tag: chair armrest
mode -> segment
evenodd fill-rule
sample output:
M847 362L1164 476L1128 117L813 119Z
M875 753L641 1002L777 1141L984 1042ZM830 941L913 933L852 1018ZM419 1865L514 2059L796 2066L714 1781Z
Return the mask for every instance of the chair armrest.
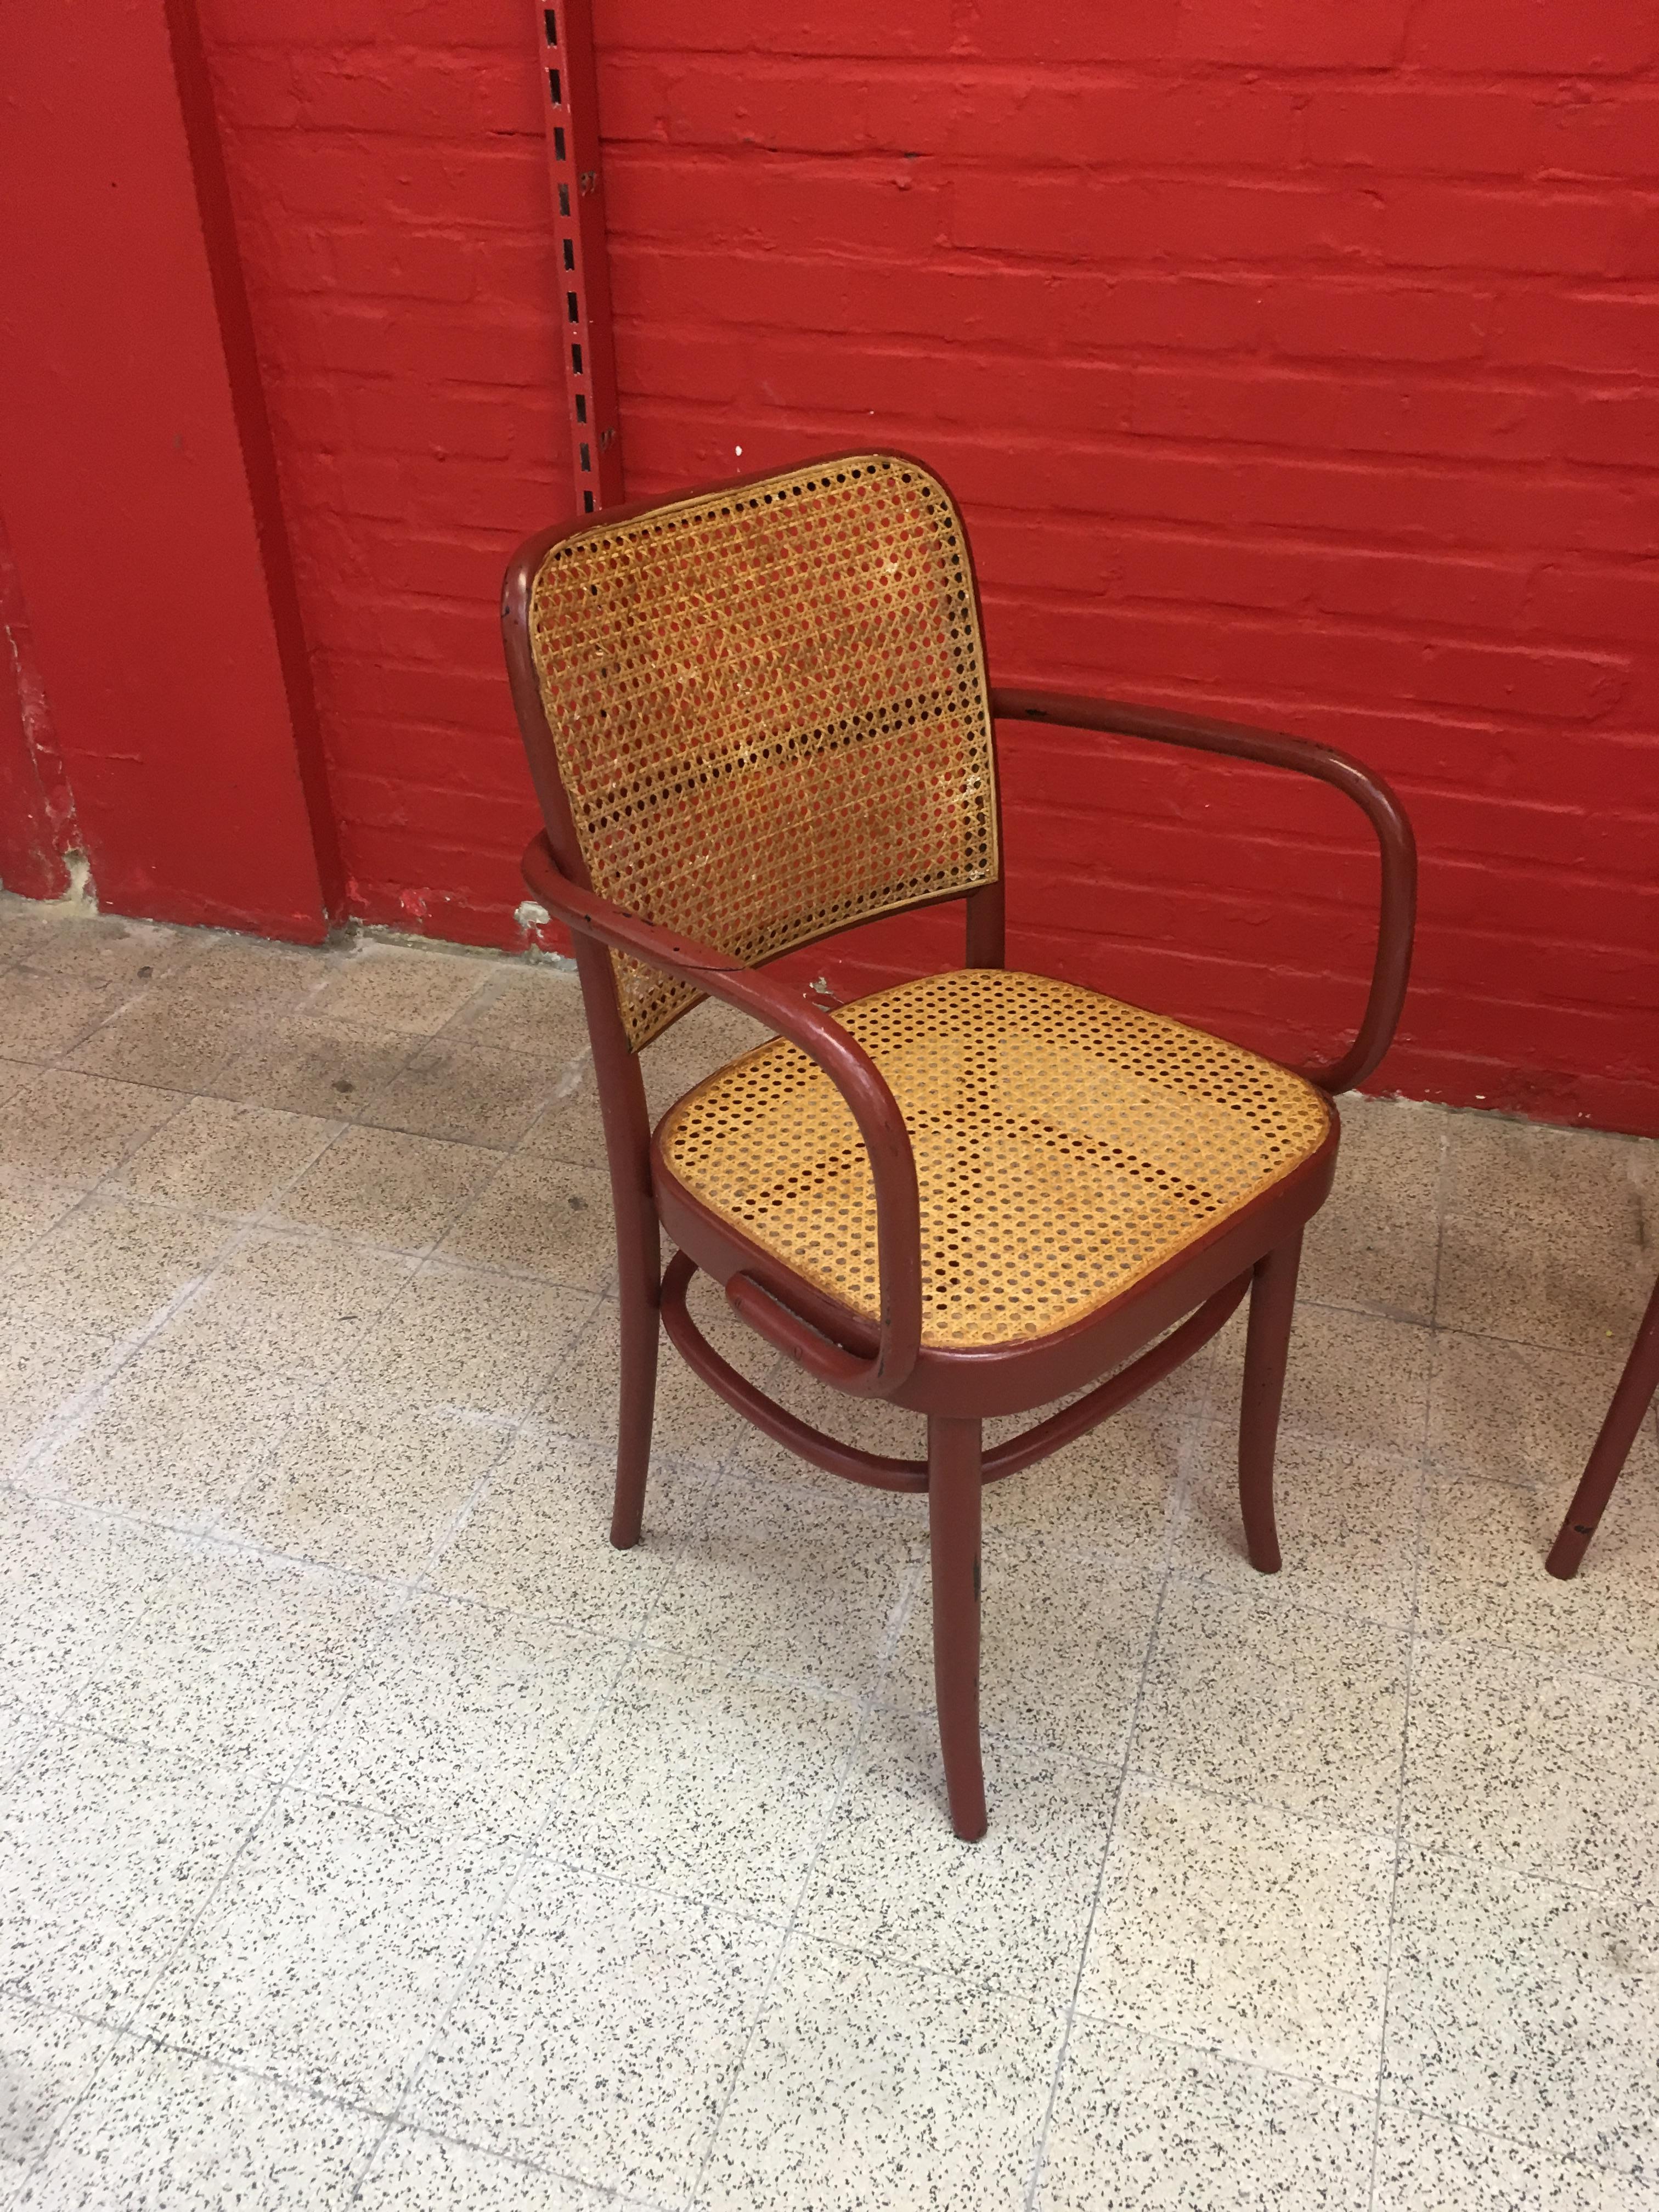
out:
M761 1020L808 1054L833 1082L852 1113L870 1159L876 1197L880 1293L880 1335L874 1357L866 1361L835 1344L753 1277L738 1273L727 1285L728 1301L752 1328L820 1377L855 1395L885 1396L902 1386L914 1368L921 1341L921 1297L919 1194L913 1150L898 1104L872 1058L845 1028L810 1001L715 949L645 921L570 880L558 868L544 832L533 838L523 856L523 877L537 897L573 931L631 956Z
M1379 924L1372 978L1359 1030L1346 1054L1325 1066L1303 1072L1328 1093L1354 1087L1374 1070L1392 1042L1408 981L1415 918L1417 866L1415 842L1407 817L1387 782L1340 751L1274 732L1194 717L1172 710L1024 689L993 689L990 708L997 717L1130 736L1264 763L1317 778L1340 790L1365 813L1377 837L1382 866Z

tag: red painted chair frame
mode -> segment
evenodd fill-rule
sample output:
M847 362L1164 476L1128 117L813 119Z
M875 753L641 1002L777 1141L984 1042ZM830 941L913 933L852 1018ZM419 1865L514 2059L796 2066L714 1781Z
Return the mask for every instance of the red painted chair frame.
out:
M909 1138L894 1097L871 1057L823 1007L723 952L624 911L592 891L541 703L527 618L535 576L551 546L585 526L579 522L530 540L510 564L503 597L503 629L514 703L546 825L524 854L524 878L535 896L571 930L593 1053L617 1227L622 1340L620 1429L611 1542L624 1549L639 1540L648 1467L660 1322L690 1365L748 1419L812 1462L854 1481L928 1495L938 1708L951 1818L957 1835L972 1840L986 1828L978 1717L981 1486L1030 1464L1118 1410L1207 1341L1251 1292L1238 1450L1242 1514L1251 1563L1266 1573L1280 1566L1273 1505L1273 1459L1303 1228L1329 1192L1339 1131L1281 1181L1080 1323L1037 1340L981 1350L923 1346L918 1191ZM842 1093L868 1150L876 1193L882 1300L876 1328L796 1277L686 1193L653 1147L641 1070L622 1024L609 953L627 952L760 1021L808 1053ZM1388 786L1343 754L1285 736L1144 707L1024 690L992 691L994 716L1142 738L1278 766L1329 783L1358 804L1376 833L1382 866L1379 930L1372 976L1358 1032L1346 1052L1308 1076L1328 1094L1362 1082L1389 1048L1407 984L1415 908L1416 850L1408 822ZM927 1416L927 1461L890 1459L830 1438L768 1398L720 1358L690 1320L685 1291L698 1269L714 1277L743 1320L811 1374L852 1395L886 1399ZM967 965L1000 968L1005 957L1001 880L966 893ZM982 1451L983 1419L1030 1410L1082 1389L1086 1395L1010 1441ZM665 1273L659 1267L659 1225L679 1248ZM607 525L650 510L645 502L606 514Z
M1657 1280L1593 1449L1546 1563L1547 1571L1562 1580L1575 1577L1617 1483L1642 1422L1659 1388L1659 1284Z

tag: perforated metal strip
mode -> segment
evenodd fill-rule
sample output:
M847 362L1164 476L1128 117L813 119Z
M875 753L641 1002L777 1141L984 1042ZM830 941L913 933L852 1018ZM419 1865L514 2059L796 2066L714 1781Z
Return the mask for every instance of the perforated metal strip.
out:
M559 338L568 415L569 447L574 486L584 514L619 503L623 487L591 0L556 0L532 8L547 101L546 139L558 268Z

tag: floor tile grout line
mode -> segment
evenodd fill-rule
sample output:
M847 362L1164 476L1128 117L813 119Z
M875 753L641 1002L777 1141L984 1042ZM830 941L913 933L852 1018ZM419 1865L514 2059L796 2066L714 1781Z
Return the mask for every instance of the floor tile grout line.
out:
M1191 1565L1171 1562L1170 1579L1183 1585L1195 1585L1223 1601L1248 1606L1267 1606L1274 1611L1370 1626L1399 1637L1407 1633L1409 1624L1405 1612L1395 1618L1382 1613L1357 1610L1354 1603L1343 1604L1340 1591L1309 1598L1283 1591L1258 1595L1249 1586L1230 1578L1225 1565L1200 1563Z
M109 1075L103 1070L75 1066L69 1055L83 1052L95 1038L153 992L154 985L147 982L142 991L131 993L77 1039L54 1055L50 1064L68 1073L92 1075L108 1080L125 1079L155 1090L178 1090L185 1098L215 1099L231 1104L254 1104L259 1102L228 1094ZM319 971L314 981L289 1003L279 1004L276 1010L280 1017L337 1027L352 1025L331 1023L327 1017L310 1012L330 982L330 963L341 967L352 955L331 940L319 946L291 948L317 957ZM246 1023L261 1009L258 994L249 989L209 994L231 1019ZM247 942L231 931L204 931L197 952L198 957L220 942ZM397 1069L371 1096L389 1086L407 1065L421 1039L416 1034ZM386 1024L363 1023L357 1025L393 1036L409 1035ZM184 977L192 963L188 958L173 974ZM355 1126L357 1114L339 1117ZM268 1110L295 1111L301 1109L278 1108Z
M319 1400L341 1385L351 1360L434 1256L442 1238L435 1237L419 1252L369 1246L363 1239L329 1236L320 1239L305 1236L292 1240L297 1243L323 1242L325 1245L409 1262L404 1280L352 1340L352 1348L339 1369L323 1382L318 1394ZM356 1123L342 1122L316 1154L270 1193L264 1205L246 1224L246 1243L260 1234L292 1227L277 1211L282 1202L305 1177L343 1141ZM282 1440L278 1437L249 1469L241 1484L206 1518L205 1528L218 1531L276 1454ZM483 1199L496 1178L493 1172L468 1205L446 1225L443 1235L447 1236ZM504 1441L502 1450L489 1465L492 1472L511 1444ZM500 1271L480 1269L471 1272L495 1275Z
M276 1809L294 1773L309 1747L309 1736L264 1790L251 1792L255 1808L223 1868L180 1923L177 1942L165 1952L148 1974L137 1977L130 1999L124 1999L118 2019L114 2006L99 2025L155 2043L162 2040L134 2025L143 2009L186 1950L191 1936L228 1883L240 1863ZM64 2125L90 2094L112 2054L106 2051L93 2069L59 2122L54 2125L31 2172L39 2171ZM222 2063L208 2053L180 2040L167 2045L211 2065ZM262 2075L263 2079L276 2081L277 2077Z
M308 1163L281 1185L256 1212L229 1229L201 1272L187 1282L143 1328L116 1342L125 1346L119 1358L89 1386L82 1404L77 1393L44 1425L51 1433L34 1437L13 1460L10 1472L12 1479L42 1463L79 1430L94 1412L118 1376L182 1313L200 1300L232 1258L249 1246L268 1222L271 1208L344 1133L343 1127ZM88 1192L82 1203L89 1208L101 1192L101 1185ZM185 1110L187 1099L158 1127L167 1126Z
M407 2100L465 1996L500 1918L507 1910L532 1861L527 1843L512 1846L513 1863L505 1869L494 1899L482 1917L473 1941L457 1966L443 2002L436 2008L430 2031L415 2051L404 2069L382 2130L352 2180L346 2201L356 2203L375 2158L399 2121Z
M40 2015L70 2021L109 2037L112 2044L94 2061L75 2097L56 2112L38 2150L21 2176L23 2185L40 2173L74 2116L94 2092L106 2070L117 2059L123 2047L171 2053L218 2073L257 2082L296 2098L301 2101L377 2120L380 2116L372 2108L303 2086L284 2077L200 2051L189 2044L75 2008L13 1996L11 2001Z
M177 1548L209 1551L256 1560L347 1584L396 1592L413 1587L408 1579L319 1561L300 1554L281 1553L236 1532L208 1526L192 1527L153 1516L137 1508L29 1491L8 1478L0 1477L0 1492L14 1497L18 1503L51 1516L124 1525L134 1531L173 1540Z
M24 1993L8 1991L8 2001L36 2015L69 2021L106 2034L120 2043L167 2051L190 2058L214 2070L258 2081L284 2091L301 2100L377 2118L382 2117L378 2107L307 2086L282 2075L246 2064L216 2053L204 2052L175 2037L131 2025L115 2025L108 2017L79 2006L37 1998Z
M1446 1867L1470 1870L1513 1884L1518 1887L1565 1892L1574 1898L1620 1906L1647 1906L1651 1891L1641 1880L1594 1881L1575 1879L1571 1875L1533 1866L1497 1863L1473 1850L1457 1849L1436 1841L1402 1840L1401 1857L1408 1849L1413 1856Z
M629 2191L620 2185L596 2183L453 2130L398 2121L379 2106L310 2087L281 2074L240 2063L218 2053L201 2051L187 2042L130 2025L117 2026L93 2013L20 1995L10 2000L33 2015L69 2021L110 2037L113 2047L97 2058L76 2096L56 2115L38 2153L21 2175L25 2185L39 2171L71 2116L95 2087L99 2078L121 2047L171 2053L217 2073L260 2084L307 2105L353 2115L372 2123L384 2123L349 2186L345 2202L356 2202L374 2158L393 2129L402 2126L413 2134L477 2152L501 2164L571 2184L605 2203L641 2208L641 2212L659 2212L656 2200Z
M1496 1653L1512 1653L1558 1673L1582 1676L1610 1685L1643 1687L1659 1686L1659 1662L1620 1667L1607 1645L1595 1650L1571 1650L1492 1635L1449 1631L1425 1626L1419 1621L1414 1629L1414 1641L1420 1645L1447 1645ZM1432 1477L1432 1470L1425 1470L1425 1516L1427 1486ZM1541 1557L1534 1561L1538 1571L1543 1572ZM1659 1593L1656 1593L1653 1605L1659 1610Z
M717 2113L707 2133L703 2150L680 2202L688 2208L698 2204L725 2122L756 2038L767 2015L786 1960L801 1926L801 1917L816 1875L846 1799L877 1712L877 1693L908 1626L926 1567L925 1560L908 1561L873 1665L871 1686L859 1704L859 1719L838 1761L817 1826L817 1832L792 1895L787 1915L742 2042L728 2069Z
M1025 2212L1036 2212L1042 2191L1050 2135L1079 2009L1079 1997L1096 1923L1105 1890L1113 1844L1133 1768L1134 1743L1162 1618L1168 1579L1166 1575L1150 1626L1134 1698L1125 1729L1122 1757L1114 1789L1092 1894L1084 1928L1072 1990L1066 2007L1063 2028L1051 2069L1048 2094L1033 2144L1021 2202Z
M357 1252L368 1258L407 1263L441 1273L531 1284L617 1304L614 1284L577 1281L525 1266L481 1260L442 1250L448 1232L422 1245L397 1245L359 1233L271 1213L267 1206L241 1211L140 1194L113 1185L107 1188L63 1186L73 1194L73 1201L45 1234L52 1235L73 1215L110 1200L140 1212L259 1233L270 1242L295 1248ZM325 1152L357 1127L352 1123L340 1123ZM465 1212L488 1195L488 1185L466 1206ZM300 1172L301 1178L325 1156L319 1152ZM500 1155L502 1166L512 1156Z
M105 1014L91 1024L70 1042L60 1048L50 1056L46 1064L55 1067L62 1066L69 1052L79 1052L95 1036L133 1005L149 994L155 978L136 979L139 988L128 989ZM26 959L21 959L12 963L12 969L26 966ZM150 925L154 927L177 928L178 925Z
M507 1877L457 1974L448 1996L429 2034L406 2071L380 2141L390 2134L422 2072L468 1993L492 1936L531 1868L542 1863L537 1843L557 1815L561 1802L619 1692L631 1660L641 1646L645 1624L653 1607L649 1605L636 1631L625 1643L618 1638L618 1663L606 1691L587 1711L586 1729L574 1744L548 1796L538 1827L517 1849L517 1863ZM349 2200L355 2202L373 2161L372 2155L356 2180Z
M446 1601L527 1620L556 1623L608 1641L581 1615L447 1587L432 1578L441 1557L417 1572L398 1574L327 1560L270 1545L229 1525L173 1518L146 1509L32 1490L11 1477L0 1477L0 1490L30 1506L91 1520L124 1522L138 1530L264 1561L279 1567L386 1591L394 1599L427 1591ZM1659 1680L1659 1668L1616 1665L1607 1651L1562 1650L1549 1645L1430 1628L1418 1623L1416 1640L1522 1655L1541 1666L1620 1686L1640 1686ZM589 1441L575 1431L548 1431L531 1419L516 1425L509 1416L477 1416L478 1425L501 1428L506 1447L478 1480L485 1495L516 1439L579 1445ZM1129 1558L1103 1555L1060 1544L1059 1551L1100 1571L1109 1579L1144 1579L1152 1570ZM732 1662L733 1671L757 1680L771 1680L844 1703L846 1698L814 1677L781 1674L745 1662ZM708 1463L684 1461L667 1469L697 1482L714 1480L718 1471ZM1200 1583L1225 1598L1237 1595L1194 1570L1170 1567L1172 1580ZM775 1479L734 1471L725 1479L767 1493ZM1320 1617L1329 1617L1332 1609L1287 1597L1273 1602ZM1377 1627L1405 1635L1407 1623L1379 1620ZM651 1647L685 1656L684 1646L656 1644L647 1636ZM877 1529L891 1526L873 1515L860 1525ZM1023 1534L1007 1537L1006 1543L1025 1547L1030 1540ZM459 1419L461 1416L438 1407L436 1417ZM1024 1742L998 1731L1000 1741Z
M11 1476L0 1476L0 1490L28 1505L88 1519L120 1522L138 1529L267 1561L274 1565L384 1589L395 1597L427 1590L446 1601L531 1620L557 1622L587 1633L599 1633L580 1615L446 1587L432 1579L441 1556L416 1573L398 1574L322 1559L264 1542L225 1522L177 1519L155 1510L32 1489ZM1530 1661L1611 1685L1639 1686L1659 1680L1659 1668L1617 1665L1607 1650L1561 1650L1551 1645L1425 1627L1419 1621L1414 1632L1418 1641L1521 1654ZM510 1416L476 1416L477 1425L501 1428L505 1447L478 1481L485 1495L514 1440L527 1439L556 1445L589 1443L577 1431L548 1431L531 1419L516 1425ZM1110 1579L1144 1579L1152 1570L1128 1559L1084 1550L1074 1556ZM769 1679L844 1701L814 1677L782 1674L744 1662L732 1662L734 1671L756 1679ZM1196 1570L1170 1567L1172 1580L1199 1583L1228 1599L1237 1595ZM718 1471L708 1463L684 1461L676 1470L694 1482L714 1480ZM1318 1617L1333 1617L1329 1607L1288 1598L1273 1602ZM725 1479L766 1492L774 1479L736 1471ZM1373 1624L1383 1630L1406 1634L1407 1623L1380 1620ZM460 1420L463 1413L429 1407L434 1418ZM860 1525L878 1529L889 1525L873 1515ZM1027 1546L1024 1534L1007 1537L1010 1545ZM665 1644L653 1647L684 1655L684 1646ZM451 1533L450 1542L465 1529L463 1522ZM1058 1548L1072 1558L1075 1548L1065 1544ZM330 1377L331 1388L344 1377Z
M251 1229L230 1230L201 1273L191 1278L138 1328L111 1341L113 1364L100 1368L94 1381L76 1391L42 1423L11 1462L11 1478L33 1471L67 1441L94 1412L110 1385L153 1340L201 1297L225 1261L242 1247L253 1232Z
M1142 1765L1132 1759L1124 1775L1125 1784L1143 1787L1158 1793L1220 1807L1260 1811L1287 1827L1328 1840L1363 1845L1392 1839L1395 1826L1386 1816L1374 1820L1355 1820L1304 1809L1286 1802L1283 1797L1194 1781L1183 1771L1169 1771Z
M1330 2093L1364 2108L1374 2104L1371 2094L1356 2081L1292 2067L1281 2067L1256 2057L1238 2056L1218 2043L1207 2043L1145 2024L1132 2015L1079 2004L1078 2017L1086 2023L1112 2029L1166 2052L1191 2054L1223 2068Z
M1394 1992L1395 1939L1407 1812L1407 1791L1410 1758L1412 1705L1419 1643L1418 1620L1424 1560L1428 1472L1434 1409L1434 1365L1431 1358L1428 1389L1425 1396L1417 1485L1413 1506L1412 1581L1406 1648L1406 1669L1395 1797L1395 1848L1389 1881L1383 1945L1382 2002L1377 2029L1376 2084L1371 2133L1371 2153L1366 2196L1367 2212L1375 2212L1387 2073L1389 2031ZM1451 1160L1449 1134L1443 1127L1436 1178L1436 1247L1431 1311L1437 1315ZM1431 1346L1437 1336L1437 1325L1430 1322Z
M250 1249L261 1234L270 1227L276 1207L305 1176L340 1143L349 1125L341 1125L314 1157L270 1191L247 1225L246 1231L234 1250ZM223 1531L226 1519L279 1451L283 1440L280 1435L273 1437L267 1449L257 1455L240 1483L204 1516L203 1533ZM222 1253L203 1285L200 1295L205 1296L214 1276L222 1276L228 1255Z
M532 1864L537 1871L562 1875L574 1885L669 1905L755 1929L780 1938L788 1932L790 1923L787 1913L769 1913L732 1902L724 1895L690 1889L676 1889L641 1877L586 1865L580 1859L554 1850L541 1850L532 1844L526 1846Z
M519 1417L499 1416L503 1432L502 1446L481 1473L466 1498L452 1518L441 1540L434 1539L421 1573L414 1578L415 1587L469 1602L487 1602L441 1589L435 1579L444 1558L465 1533L490 1493L503 1465L520 1442L538 1440L542 1433L532 1415L522 1413ZM584 1344L603 1321L603 1301L594 1293L593 1302L562 1358L574 1363ZM556 1355L538 1382L532 1386L539 1404L559 1355ZM404 1293L400 1290L371 1326L369 1339L391 1313ZM532 1614L526 1608L496 1605L492 1609L536 1618L557 1618L538 1611ZM422 1276L423 1267L416 1267L409 1279L410 1285ZM349 1363L336 1380L348 1380ZM562 1432L553 1432L547 1441L559 1440Z
M9 1264L13 1272L70 1217L101 1202L112 1202L140 1212L258 1231L286 1244L361 1251L369 1257L411 1261L439 1272L540 1284L617 1304L617 1287L608 1269L602 1282L581 1281L525 1263L482 1258L443 1249L485 1199L517 1152L465 1139L426 1138L422 1133L386 1129L388 1135L408 1135L481 1154L494 1164L490 1176L433 1237L422 1243L401 1243L273 1211L270 1198L254 1209L240 1209L136 1190L117 1180L119 1170L193 1103L238 1106L331 1126L329 1139L275 1194L285 1196L349 1136L380 1126L276 1109L261 1109L211 1093L179 1092L179 1107L137 1139L131 1152L91 1184L68 1181L33 1170L19 1170L32 1188L46 1195L59 1191L70 1198L65 1212ZM1540 1339L1507 1337L1397 1315L1375 1306L1298 1298L1298 1310L1341 1314L1439 1337L1582 1357L1587 1348ZM603 1179L605 1168L549 1154L548 1164ZM1300 1433L1291 1420L1286 1433ZM1389 1449L1382 1443L1367 1449Z
M202 1527L192 1530L178 1529L147 1516L92 1505L83 1501L52 1499L53 1508L161 1530L165 1537L217 1543L311 1573L370 1584L387 1593L381 1600L382 1607L389 1606L399 1585L387 1577L353 1575L350 1571L277 1553L227 1534L221 1525L234 1500L227 1501ZM313 1753L318 1727L324 1715L319 1712L291 1758L276 1778L227 1865L185 1921L177 1946L168 1953L136 1994L125 2019L135 2018L181 1953L191 1929L209 1908L280 1801L284 1790L294 1785ZM141 1348L205 1290L211 1279L238 1250L244 1249L268 1220L272 1207L344 1133L349 1125L342 1125L321 1152L271 1193L261 1212L224 1241L207 1268L130 1347L126 1356L101 1379L100 1394ZM267 1453L261 1455L235 1493L240 1498L280 1446L276 1438ZM325 1704L331 1713L349 1692L351 1679L336 1685ZM44 1503L35 1492L21 1492L36 1504ZM377 1614L368 1626L372 1635L382 1617ZM42 1453L31 1453L26 1464L32 1466ZM158 1748L140 1739L159 1756ZM18 1487L8 1479L7 1489Z
M1443 2110L1403 2096L1397 2100L1397 2108L1409 2111L1415 2118L1429 2119L1451 2130L1478 2136L1484 2142L1498 2144L1560 2163L1583 2175L1628 2182L1633 2178L1630 2170L1609 2161L1605 2163L1560 2148L1542 2136L1506 2134L1458 2112L1455 2118ZM1534 2199L1523 2210L1533 2212Z
M586 1070L592 1063L592 1044L584 1046L567 1060L558 1063L552 1094L537 1110L511 1148L515 1156L536 1149L530 1145L533 1133L562 1106L579 1093ZM567 1164L583 1164L572 1159Z
M41 1188L76 1193L74 1200L56 1219L7 1262L3 1273L9 1273L27 1270L48 1238L58 1233L64 1224L100 1196L113 1194L130 1200L131 1195L110 1182L114 1174L127 1164L149 1141L178 1120L192 1102L187 1095L175 1093L176 1103L155 1124L143 1132L118 1161L91 1182L86 1183L41 1174L35 1170L21 1170Z
M1407 1824L1407 1786L1410 1757L1412 1710L1419 1646L1416 1622L1421 1571L1421 1538L1427 1474L1420 1473L1413 1509L1418 1540L1413 1542L1411 1623L1406 1644L1406 1664L1395 1800L1395 1845L1389 1879L1383 1949L1382 2002L1377 2028L1376 2087L1373 2106L1372 2154L1366 2206L1374 2206L1388 2057L1388 2038L1394 1990L1395 1935Z
M1135 1745L1173 1571L1175 1514L1184 1508L1187 1486L1200 1440L1211 1426L1211 1410L1216 1401L1217 1372L1207 1366L1201 1370L1198 1403L1185 1410L1176 1467L1166 1504L1160 1580L1127 1720L1091 1899L1083 1930L1076 1970L1043 2111L1035 2137L1022 2201L1025 2212L1036 2212L1042 2186L1051 2129L1069 2056L1090 1948L1105 1887L1123 1802L1134 1767Z
M568 2185L602 2204L626 2209L626 2212L664 2212L657 2200L629 2192L619 2185L598 2184L567 2170L547 2165L521 2153L508 2151L450 2129L430 2127L422 2124L390 2119L343 2201L349 2204L361 2202L361 2191L386 2141L399 2128L407 2134L474 2152L503 2166Z

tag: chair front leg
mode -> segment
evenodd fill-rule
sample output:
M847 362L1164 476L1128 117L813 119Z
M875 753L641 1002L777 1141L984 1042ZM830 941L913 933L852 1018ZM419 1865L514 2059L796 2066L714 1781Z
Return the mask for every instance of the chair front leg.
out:
M981 1433L980 1420L931 1416L928 1422L929 1513L936 1700L951 1816L954 1831L963 1840L977 1840L987 1829L979 1717Z
M1273 1506L1274 1459L1288 1347L1297 1283L1302 1234L1299 1231L1256 1263L1253 1274L1241 1408L1239 1443L1239 1491L1248 1553L1252 1565L1263 1573L1279 1572L1281 1562Z
M619 1296L621 1348L618 1446L611 1542L617 1548L631 1548L640 1539L649 1466L659 1341L659 1287L655 1212L647 1220L630 1224L618 1222Z

